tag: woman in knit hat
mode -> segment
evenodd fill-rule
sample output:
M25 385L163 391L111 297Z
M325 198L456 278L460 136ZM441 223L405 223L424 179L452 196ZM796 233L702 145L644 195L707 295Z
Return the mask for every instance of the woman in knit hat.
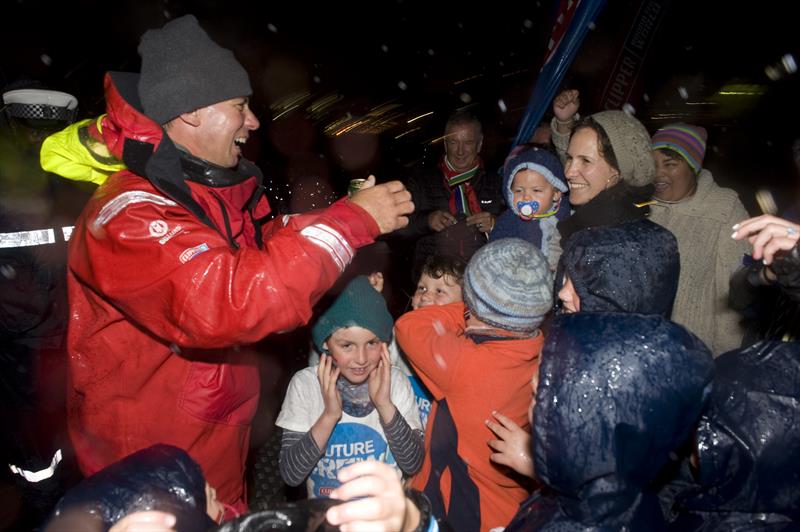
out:
M682 123L674 123L659 129L652 137L653 156L657 166L657 175L655 179L655 203L651 208L651 219L672 232L677 238L680 253L681 273L671 319L685 326L704 341L716 356L740 346L744 332L739 314L728 305L730 277L743 265L743 257L748 251L747 242L730 239L731 228L734 224L749 217L735 191L717 186L710 171L702 167L706 150L707 132L703 127Z
M338 471L350 463L372 459L390 464L405 475L415 474L423 462L423 434L415 399L408 380L400 370L391 366L386 345L392 338L393 320L382 297L371 285L366 276L359 276L352 281L333 304L319 319L312 329L312 335L316 348L322 353L319 366L302 369L292 378L276 424L283 429L282 442L279 464L281 475L287 484L295 487L306 480L309 498L326 497L339 486Z
M649 134L643 125L634 117L622 111L605 111L597 113L576 122L578 106L578 91L564 91L555 100L553 106L555 116L552 126L554 144L565 161L564 170L569 186L569 201L575 210L572 216L558 225L564 247L568 238L577 231L590 227L612 225L645 218L650 210L646 207L652 196L655 167L651 154Z

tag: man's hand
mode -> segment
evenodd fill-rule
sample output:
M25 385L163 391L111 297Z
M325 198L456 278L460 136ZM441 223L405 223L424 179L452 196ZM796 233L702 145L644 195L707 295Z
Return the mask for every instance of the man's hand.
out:
M428 224L431 229L436 232L440 232L444 229L457 223L456 218L448 212L438 210L432 212L428 217Z
M410 193L400 181L393 181L379 185L375 185L375 177L370 175L360 190L351 197L351 201L368 212L379 226L382 235L404 227L409 224L408 215L415 211Z
M580 105L579 90L565 90L557 95L553 102L553 112L555 116L557 128L558 132L564 134L569 133L571 127L571 123L578 111Z
M499 439L492 439L487 442L494 452L490 457L490 461L509 467L515 471L530 478L534 478L534 468L530 453L531 436L511 419L497 412L492 412L493 415L500 423L489 420L484 421L488 427Z
M338 480L343 483L330 494L331 498L341 499L347 502L331 508L327 511L326 516L329 524L338 525L341 532L360 531L413 531L419 526L420 514L418 509L405 495L396 470L385 463L370 460L356 463L339 471Z
M466 222L467 226L475 226L481 233L489 233L494 227L495 223L494 216L488 212L479 212L466 218Z

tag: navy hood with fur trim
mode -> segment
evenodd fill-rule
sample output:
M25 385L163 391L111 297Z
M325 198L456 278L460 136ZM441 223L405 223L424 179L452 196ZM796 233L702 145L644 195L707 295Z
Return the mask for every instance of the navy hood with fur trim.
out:
M89 477L73 488L60 500L46 529L52 532L63 530L106 530L124 517L135 512L153 510L163 511L176 516L175 531L207 530L214 523L206 514L206 483L200 466L182 449L167 444L158 444L132 454Z
M672 526L673 530L790 530L800 519L800 380L800 343L765 341L743 349L728 352L715 360L716 376L713 394L697 428L696 445L698 468L694 482L678 496L674 510L679 516Z
M591 227L577 232L568 240L559 264L558 281L562 281L564 272L569 276L580 299L580 312L622 312L670 316L679 280L680 262L677 240L670 231L648 220L640 220L611 226ZM562 287L557 283L556 291Z
M528 500L506 531L536 530L662 530L666 526L653 485L673 452L689 440L711 391L714 365L711 353L700 340L683 327L661 317L614 313L578 313L556 317L542 352L532 434L533 456L536 475L543 487Z

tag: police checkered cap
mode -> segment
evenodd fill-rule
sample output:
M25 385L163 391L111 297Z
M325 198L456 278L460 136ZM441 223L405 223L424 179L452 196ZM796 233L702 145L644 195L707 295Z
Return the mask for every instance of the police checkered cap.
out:
M3 93L3 101L6 114L12 118L27 120L57 120L70 122L74 120L77 110L78 101L73 95L58 91L39 89L19 89Z

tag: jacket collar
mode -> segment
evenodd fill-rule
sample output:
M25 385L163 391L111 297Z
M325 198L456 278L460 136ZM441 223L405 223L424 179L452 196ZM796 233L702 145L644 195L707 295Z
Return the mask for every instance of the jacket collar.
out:
M643 219L650 213L649 206L640 204L650 201L654 188L652 184L641 187L633 187L624 182L620 182L616 185L601 192L586 204L576 208L572 216L557 225L562 238L562 248L566 240L574 233L585 228L618 224Z

